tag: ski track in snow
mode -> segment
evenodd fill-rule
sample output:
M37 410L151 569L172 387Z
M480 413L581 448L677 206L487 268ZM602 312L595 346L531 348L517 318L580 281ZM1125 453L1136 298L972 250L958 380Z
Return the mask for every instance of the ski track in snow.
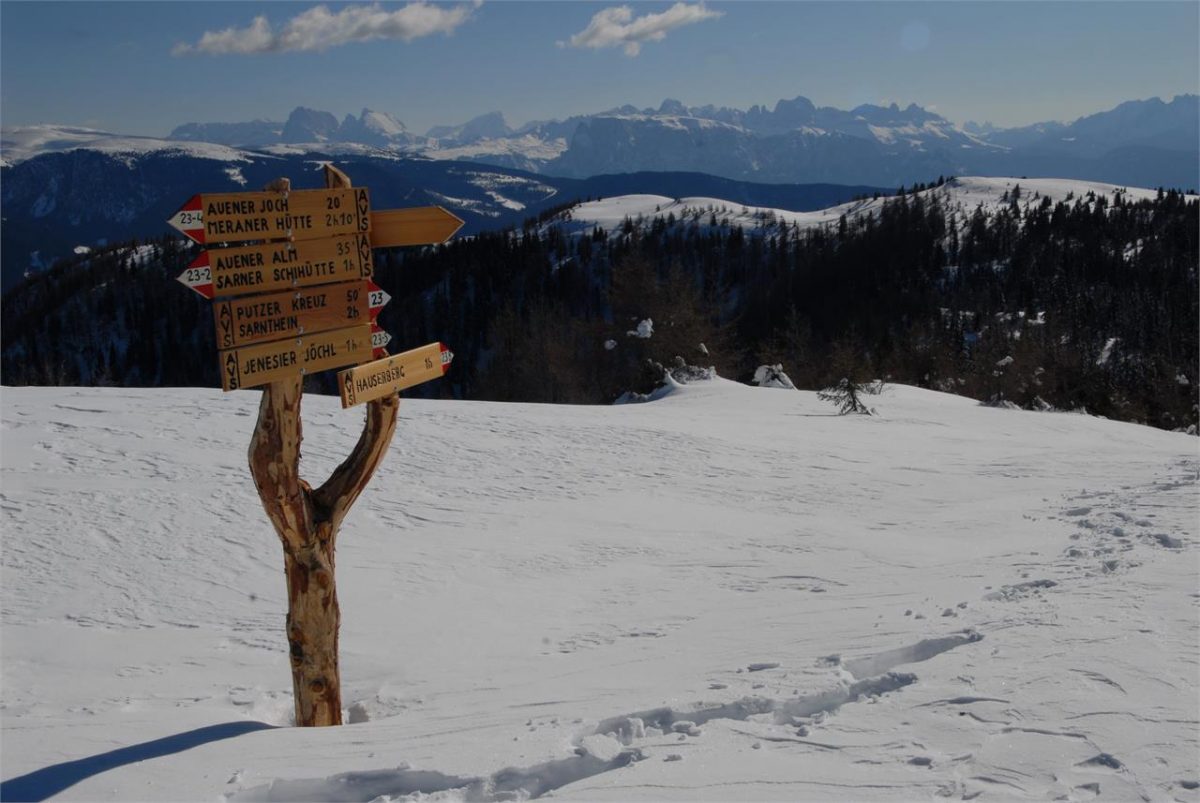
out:
M44 778L57 778L59 799L359 800L676 799L1198 799L1198 775L1197 457L1195 438L1081 416L988 409L964 399L895 386L879 399L880 418L836 417L810 393L744 388L720 380L694 384L656 403L609 408L405 401L390 455L347 521L339 540L343 692L350 725L337 729L240 730L164 756L153 740L225 723L287 725L291 708L280 553L244 466L259 394L187 390L3 389L1 493L4 679L0 697L4 798L49 791ZM303 476L319 482L352 447L362 415L313 396L305 400Z

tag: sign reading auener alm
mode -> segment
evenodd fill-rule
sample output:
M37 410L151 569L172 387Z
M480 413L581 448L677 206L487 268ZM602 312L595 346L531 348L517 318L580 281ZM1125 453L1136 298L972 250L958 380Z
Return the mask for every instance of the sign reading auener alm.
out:
M220 351L222 388L226 391L262 385L291 376L301 375L369 361L374 353L372 326L368 324L333 330L300 337Z
M176 279L201 295L209 299L317 285L340 281L371 278L373 270L372 244L366 234L290 242L276 242L205 250L200 253Z
M278 239L302 240L368 232L371 226L369 195L367 188L304 190L285 192L243 192L193 195L167 222L198 243L237 242Z

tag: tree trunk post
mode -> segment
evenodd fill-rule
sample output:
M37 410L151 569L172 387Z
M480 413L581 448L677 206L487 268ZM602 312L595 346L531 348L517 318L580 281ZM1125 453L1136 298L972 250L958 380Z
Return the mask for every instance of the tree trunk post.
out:
M298 475L302 437L301 406L303 376L266 384L262 394L259 413L249 450L249 468L265 510L282 543L288 592L287 634L293 679L296 726L340 725L342 721L338 644L340 617L335 578L335 541L345 515L376 470L394 434L399 403L398 393L367 404L365 427L353 451L316 491ZM349 177L329 164L324 168L327 188L351 187ZM286 178L268 184L267 190L287 192L291 186Z

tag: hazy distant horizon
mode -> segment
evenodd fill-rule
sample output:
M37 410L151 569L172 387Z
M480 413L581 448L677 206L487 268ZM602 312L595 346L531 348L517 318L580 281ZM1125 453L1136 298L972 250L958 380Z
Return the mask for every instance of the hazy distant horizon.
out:
M247 123L263 120L282 124L286 122L292 110L278 117L265 117L241 119L198 119L184 120L171 125L164 131L147 132L141 131L96 128L112 134L152 137L164 137L177 127L193 123L209 124L214 123ZM419 130L405 124L410 132L422 136L431 128L441 125L454 126L466 123L476 118L495 112L503 113L506 122L512 129L519 129L527 124L554 120L561 121L566 119L569 115L531 120L514 121L501 109L490 109L460 120L447 120ZM312 110L331 113L340 120L349 115L357 118L364 109L339 111L334 109L321 108L308 104L300 104ZM1068 124L1079 118L1107 111L1113 107L1105 107L1088 111L1077 117L1065 118L1051 118L1033 121L1033 124L1047 122L1060 122ZM989 120L958 120L947 118L952 124L961 127L969 124L984 125L990 123L999 129L1020 127L1027 124L1012 126L999 125ZM1150 96L1138 98L1128 98L1117 103L1147 101L1157 98L1165 103L1170 103L1175 97ZM36 123L23 124L28 126L45 125L72 125L50 120L43 120ZM366 106L370 111L387 113L400 119L397 115L377 106ZM578 114L600 114L619 107L610 107L606 109L596 109ZM684 106L699 107L718 104L692 103L684 102ZM647 107L638 107L640 112L648 108L657 109L661 106L661 102ZM733 106L727 107L745 111L755 104L744 106ZM757 104L773 110L777 102ZM902 109L910 104L894 101ZM820 107L833 105L814 102L816 106ZM97 127L80 125L73 127L92 128ZM6 128L11 126L7 120L3 123ZM778 100L788 101L795 98L782 98ZM12 123L11 127L22 127Z
M515 128L534 120L563 119L626 105L656 108L668 97L690 106L752 107L804 95L819 106L916 104L959 125L972 122L1011 127L1052 120L1067 122L1130 101L1200 92L1200 4L1190 2L924 3L591 3L311 3L13 2L0 4L0 121L7 126L53 123L159 137L188 122L283 121L297 105L353 116L365 107L392 115L416 134L499 110Z

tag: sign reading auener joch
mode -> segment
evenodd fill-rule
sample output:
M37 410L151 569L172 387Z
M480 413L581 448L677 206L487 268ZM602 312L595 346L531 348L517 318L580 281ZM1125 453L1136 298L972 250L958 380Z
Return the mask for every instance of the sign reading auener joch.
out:
M194 195L168 222L198 243L237 242L286 238L301 240L367 232L371 226L368 189L363 188L328 190L303 190L284 193L272 192L250 192Z

